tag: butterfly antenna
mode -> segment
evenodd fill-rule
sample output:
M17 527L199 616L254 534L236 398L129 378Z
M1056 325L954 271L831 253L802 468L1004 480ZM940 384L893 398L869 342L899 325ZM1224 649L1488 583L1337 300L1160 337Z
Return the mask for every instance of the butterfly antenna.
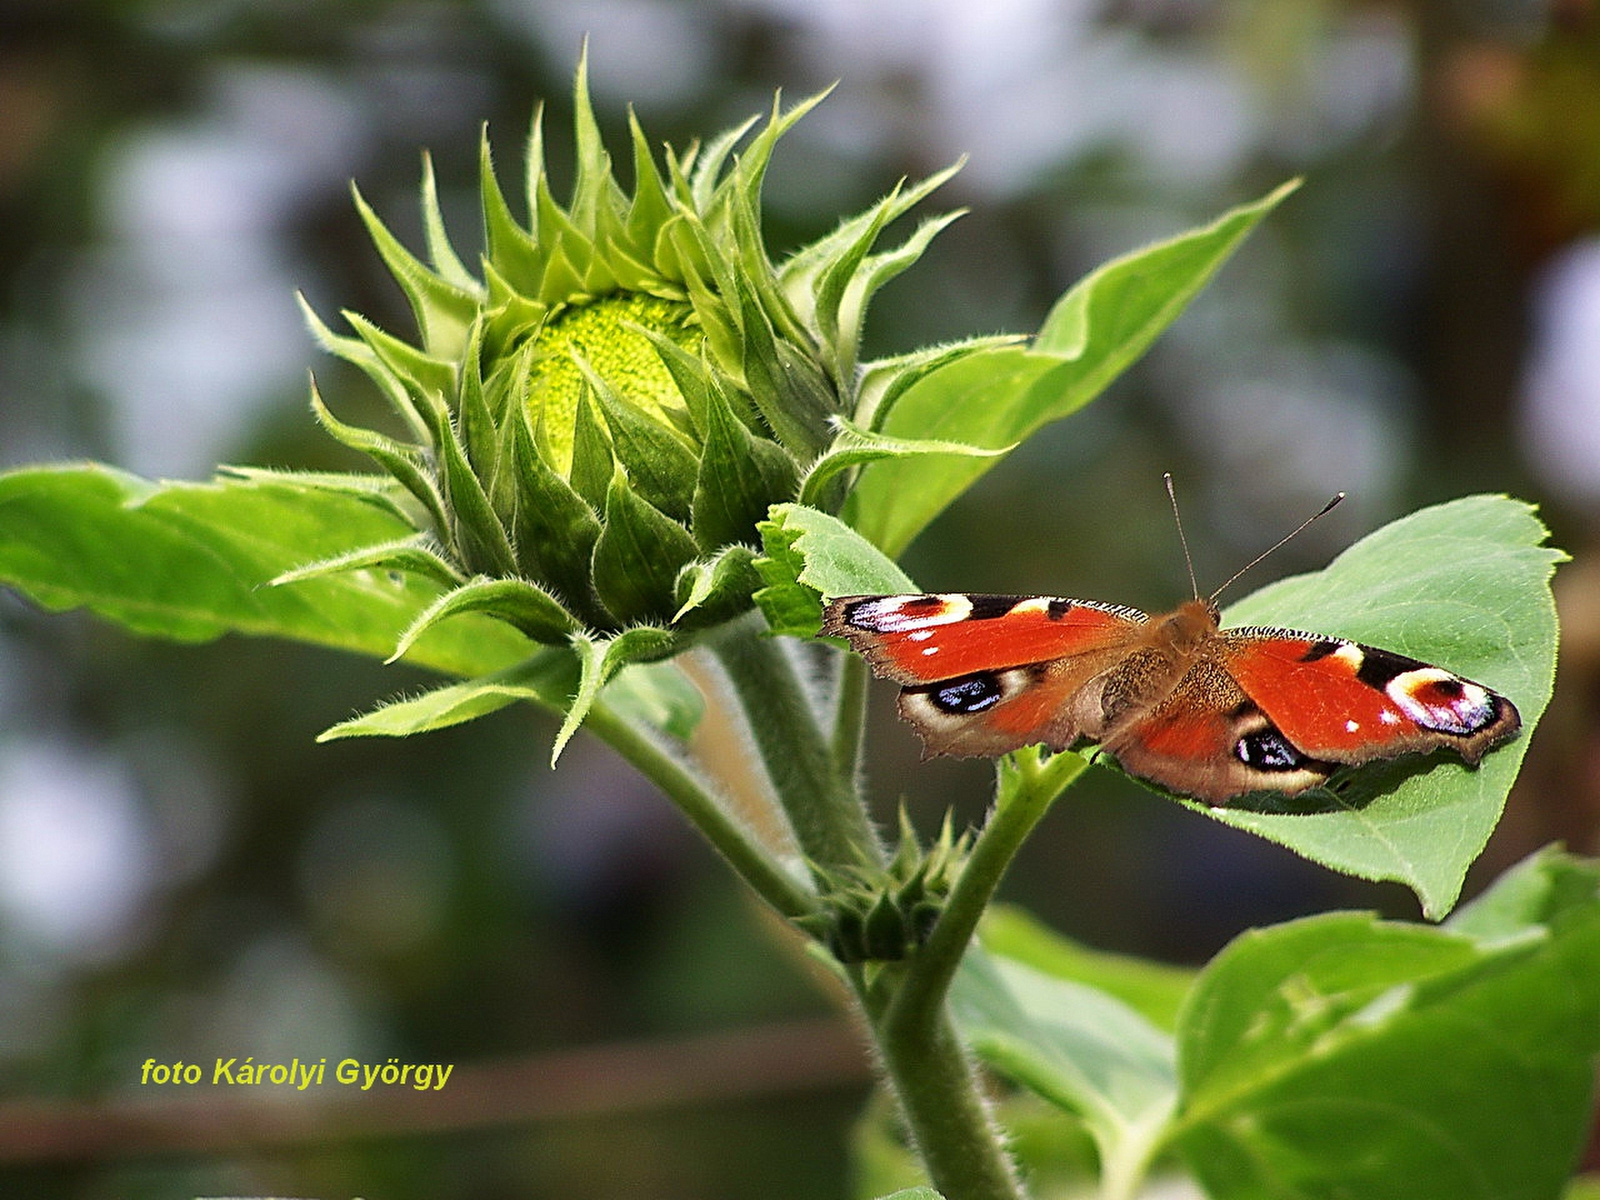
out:
M1165 472L1163 478L1167 490L1184 555L1194 597L1199 600L1198 587L1191 556L1182 524L1171 472Z
M1316 513L1306 519L1302 523L1248 563L1212 593L1210 600L1214 602L1219 595L1228 587L1274 552L1296 536L1315 521L1328 513L1346 498L1346 493L1341 491L1336 494Z

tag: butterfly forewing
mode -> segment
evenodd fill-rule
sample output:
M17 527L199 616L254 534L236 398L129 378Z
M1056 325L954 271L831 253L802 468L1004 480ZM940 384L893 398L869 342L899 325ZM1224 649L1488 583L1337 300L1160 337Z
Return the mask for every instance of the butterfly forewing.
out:
M1223 632L1227 668L1243 689L1295 746L1308 755L1340 763L1356 763L1447 746L1475 764L1489 747L1513 735L1521 725L1515 705L1487 687L1436 666L1394 652L1343 640L1272 629L1246 629Z
M822 632L846 638L884 676L908 686L1088 653L1126 642L1149 618L1141 611L1120 606L1037 596L972 595L958 594L841 597L826 604Z

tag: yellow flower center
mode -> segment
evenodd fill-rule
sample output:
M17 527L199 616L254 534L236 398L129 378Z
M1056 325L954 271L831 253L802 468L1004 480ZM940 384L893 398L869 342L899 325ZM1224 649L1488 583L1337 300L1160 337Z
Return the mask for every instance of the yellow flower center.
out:
M527 401L546 461L565 475L571 471L576 411L587 382L577 362L580 358L620 396L637 410L675 429L668 410L684 411L685 401L651 341L631 325L650 329L691 350L698 350L702 335L692 323L693 310L689 304L637 293L608 296L564 311L544 325L537 338L539 352L530 377Z

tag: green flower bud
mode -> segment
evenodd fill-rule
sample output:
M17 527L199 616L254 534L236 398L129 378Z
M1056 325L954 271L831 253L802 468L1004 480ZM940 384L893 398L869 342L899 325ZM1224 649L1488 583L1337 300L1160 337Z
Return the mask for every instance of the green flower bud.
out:
M313 316L313 328L327 349L363 368L395 409L403 434L344 425L315 397L314 408L331 435L370 456L410 492L419 538L345 559L448 581L446 592L407 633L406 645L432 621L468 610L504 618L536 641L559 645L580 637L628 649L592 658L617 668L629 658L671 655L697 631L745 612L762 582L752 566L769 506L797 500L836 508L857 465L873 456L849 422L861 401L856 346L871 293L921 253L933 225L891 253L869 253L884 227L945 177L894 194L820 241L774 264L760 232L760 190L775 143L820 97L771 116L733 155L754 121L682 153L667 148L658 161L636 120L631 122L633 191L616 182L590 106L583 63L576 77L577 174L569 204L558 204L547 185L538 117L528 146L527 222L512 215L484 146L479 170L486 246L480 275L468 271L449 244L429 166L422 187L427 262L403 248L359 197L356 202L379 252L410 300L420 335L414 345L347 313L354 336L337 336ZM637 626L668 634L617 641Z
M800 921L841 962L890 962L906 959L924 942L936 923L971 848L970 832L954 835L948 813L937 840L924 852L905 813L900 813L901 839L892 861L880 871L857 868L842 872L813 871L822 878L825 902L818 914Z

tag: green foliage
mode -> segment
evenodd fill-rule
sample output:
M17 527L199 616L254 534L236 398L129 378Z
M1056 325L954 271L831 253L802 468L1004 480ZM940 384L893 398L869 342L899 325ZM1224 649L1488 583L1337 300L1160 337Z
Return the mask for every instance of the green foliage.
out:
M766 555L755 564L767 586L755 596L773 632L807 637L816 635L822 618L819 597L874 593L887 594L914 592L916 588L900 568L842 521L827 514L798 505L783 505L772 508L772 519L761 526Z
M1028 348L990 347L942 366L914 382L890 404L880 405L871 415L872 429L893 436L941 440L995 450L1021 442L1043 425L1070 415L1106 388L1170 324L1240 244L1244 237L1298 185L1290 182L1256 202L1236 208L1209 225L1128 254L1092 272L1059 300ZM991 459L958 457L883 461L866 468L844 511L849 523L892 556L899 554L932 518L995 463Z
M1440 917L1454 904L1465 873L1491 833L1553 687L1558 629L1548 579L1563 553L1543 545L1547 532L1528 505L1502 497L1475 496L1419 511L1367 536L1344 552L1323 570L1274 583L1226 610L1225 623L1281 625L1351 638L1443 666L1499 690L1517 704L1525 726L1518 739L1490 753L1475 770L1446 755L1417 774L1385 773L1389 787L1359 807L1295 814L1206 809L1214 818L1270 838L1332 868L1367 878L1400 880L1416 891L1428 916Z
M0 578L53 610L83 607L141 634L191 641L209 640L227 632L280 637L387 658L418 613L439 595L439 585L420 572L402 577L368 565L275 588L269 582L313 561L324 561L394 542L413 532L400 513L399 490L372 477L315 476L257 474L205 484L151 483L105 466L89 465L24 469L0 476ZM455 675L480 675L517 662L532 649L524 637L503 623L469 617L430 629L408 649L407 660Z
M1197 976L1171 1037L1134 1010L1085 985L1086 974L1041 931L1041 946L1028 950L1025 929L1006 934L1029 963L986 942L986 954L970 956L952 998L978 1053L1006 1075L1082 1120L1101 1149L1103 1180L1136 1175L1163 1153L1178 1153L1216 1200L1254 1200L1287 1195L1339 1195L1416 1200L1558 1195L1586 1133L1593 1057L1600 1048L1600 865L1547 851L1523 863L1443 928L1385 922L1365 913L1335 913L1242 934Z

